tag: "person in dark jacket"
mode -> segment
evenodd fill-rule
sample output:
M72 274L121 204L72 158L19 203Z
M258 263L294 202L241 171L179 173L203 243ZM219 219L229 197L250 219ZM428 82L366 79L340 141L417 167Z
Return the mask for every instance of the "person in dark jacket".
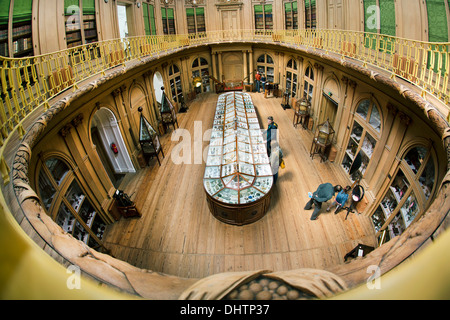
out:
M315 208L313 213L310 219L312 220L316 220L322 207L322 203L327 201L333 198L336 192L340 192L343 188L339 185L334 186L330 183L325 183L320 185L315 192L311 195L311 199L306 205L304 209L308 210L312 209L312 205L314 204Z
M274 122L273 116L269 116L268 119L268 127L266 131L264 133L266 136L266 144L268 157L270 158L271 155L271 151L272 141L276 142L277 140L277 134L278 124Z

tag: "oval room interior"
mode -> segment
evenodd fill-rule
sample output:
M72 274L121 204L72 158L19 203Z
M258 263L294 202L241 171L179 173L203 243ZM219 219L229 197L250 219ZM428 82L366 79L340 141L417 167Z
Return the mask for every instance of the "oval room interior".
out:
M108 299L183 300L450 299L449 169L450 151L450 0L437 0L0 0L0 242L0 295L1 299Z

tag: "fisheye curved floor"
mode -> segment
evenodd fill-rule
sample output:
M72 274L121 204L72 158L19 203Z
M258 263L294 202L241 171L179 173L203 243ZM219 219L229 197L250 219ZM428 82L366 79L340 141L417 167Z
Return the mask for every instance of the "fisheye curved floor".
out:
M152 159L149 166L125 177L119 188L129 194L142 214L140 218L124 218L108 227L104 237L104 243L114 257L128 262L137 267L188 278L200 278L222 272L256 270L260 269L278 271L302 268L315 268L324 269L344 263L344 256L359 243L376 247L376 238L370 218L360 214L350 214L345 221L346 211L335 215L332 211L327 213L324 206L318 220L310 221L311 212L303 209L308 199L307 193L316 189L319 184L326 182L344 185L348 183L344 174L337 163L322 162L318 156L313 159L309 156L313 133L298 126L294 127L292 123L294 113L292 109L283 110L280 98L266 97L261 93L250 93L259 114L262 128L267 128L267 118L270 114L279 125L279 140L287 167L280 171L277 183L273 190L270 208L262 219L250 225L240 226L227 225L214 218L208 208L202 180L205 166L203 154L209 143L207 131L212 125L218 94L204 92L191 102L187 113L178 114L181 131L183 137L191 140L190 156L184 157L188 163L177 164L172 156L180 156L179 145L183 138L172 138L174 130L171 126L161 140L165 156L160 167L156 159ZM185 155L190 153L188 149L184 149Z

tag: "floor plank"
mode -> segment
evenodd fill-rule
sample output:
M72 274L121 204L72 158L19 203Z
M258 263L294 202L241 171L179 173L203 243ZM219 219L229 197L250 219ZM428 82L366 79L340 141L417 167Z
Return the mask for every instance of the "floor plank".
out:
M104 237L104 243L114 256L138 267L183 277L198 278L221 272L266 269L275 271L302 268L325 268L343 263L343 256L360 242L375 247L376 241L372 224L368 217L352 214L345 221L345 212L338 214L323 212L316 221L309 220L312 212L302 209L308 200L307 193L316 189L320 183L347 184L344 174L337 164L320 161L319 157L310 158L309 153L312 137L312 132L292 125L293 109L282 110L280 98L264 98L262 94L250 93L257 108L263 127L267 128L266 118L271 114L279 126L279 137L287 168L280 171L279 178L273 191L269 211L261 220L246 226L233 226L222 223L213 217L209 211L202 181L205 166L204 161L194 163L199 157L198 151L202 152L208 145L208 138L190 150L190 163L175 164L171 152L177 149L179 142L171 139L174 130L170 129L161 139L165 155L160 167L154 158L148 167L125 177L120 187L132 197L142 214L141 218L122 219L108 227ZM188 113L179 114L180 128L187 129L192 143L195 137L203 138L205 131L211 127L218 95L210 93L200 95L190 104Z

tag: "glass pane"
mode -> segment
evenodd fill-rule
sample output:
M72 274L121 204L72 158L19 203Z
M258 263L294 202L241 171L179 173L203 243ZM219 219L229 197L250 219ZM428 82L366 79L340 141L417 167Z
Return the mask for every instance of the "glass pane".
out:
M89 235L88 233L78 221L76 221L75 224L73 236L77 239L87 244L88 239Z
M74 210L78 212L85 196L81 190L81 189L75 179L71 184L67 191L65 196L66 198L74 209Z
M406 228L405 229L405 225L402 214L400 213L399 212L388 226L388 230L390 238L391 239L402 234Z
M45 163L47 167L50 171L54 179L59 186L66 175L69 171L69 167L62 161L58 159L54 158L50 159L47 159Z
M74 224L76 220L67 207L64 202L62 202L57 215L56 222L58 225L62 227L65 232L71 233L73 232Z
M265 57L266 56L262 55L258 57L257 62L262 63L266 62L265 61Z
M389 189L386 195L382 201L379 207L383 212L385 218L388 218L398 205L397 199L394 194L392 190L393 189Z
M203 65L208 65L208 63L206 59L202 58L200 58L200 65L205 66Z
M385 222L385 216L383 212L383 210L381 206L378 206L378 207L372 216L372 219L374 226L376 232L380 231Z
M372 155L376 145L376 141L370 134L366 133L364 140L364 141L361 148L362 150L368 158L371 158Z
M313 86L311 85L309 85L309 88L308 99L310 103L312 101L313 93Z
M401 209L401 212L403 216L406 226L407 227L408 227L418 214L420 210L417 200L414 194L414 192L412 192L403 205Z
M422 187L423 190L426 198L428 199L430 196L433 189L434 184L435 180L435 170L434 163L431 158L430 158L420 178L419 177L419 182Z
M96 213L95 209L92 206L90 202L86 199L83 203L79 212L80 217L82 218L85 223L89 226L91 226Z
M38 185L40 196L42 203L47 210L49 209L52 203L56 191L49 179L45 173L44 170L41 170L39 176L39 185Z
M392 183L390 188L394 195L397 201L400 202L403 197L408 189L410 185L402 170L400 169L397 174L393 182Z
M346 152L352 160L353 160L356 155L357 149L358 149L358 145L355 141L354 139L350 139L347 147Z
M199 62L197 58L193 61L192 68L195 68L199 66Z
M359 105L357 109L357 114L361 116L362 118L366 120L369 111L370 105L370 100L363 100Z
M101 240L103 237L104 232L106 227L106 223L103 221L99 215L96 215L92 224L91 229L97 237L97 238Z
M352 137L359 145L363 131L363 129L361 125L359 125L355 120L351 135L351 139Z
M274 63L272 58L268 55L267 54L266 61L268 64L273 64Z
M404 159L408 165L416 175L418 171L427 154L427 149L423 147L416 147L414 148L408 152Z
M378 132L380 132L381 126L381 119L379 111L375 104L373 106L370 117L369 124Z

